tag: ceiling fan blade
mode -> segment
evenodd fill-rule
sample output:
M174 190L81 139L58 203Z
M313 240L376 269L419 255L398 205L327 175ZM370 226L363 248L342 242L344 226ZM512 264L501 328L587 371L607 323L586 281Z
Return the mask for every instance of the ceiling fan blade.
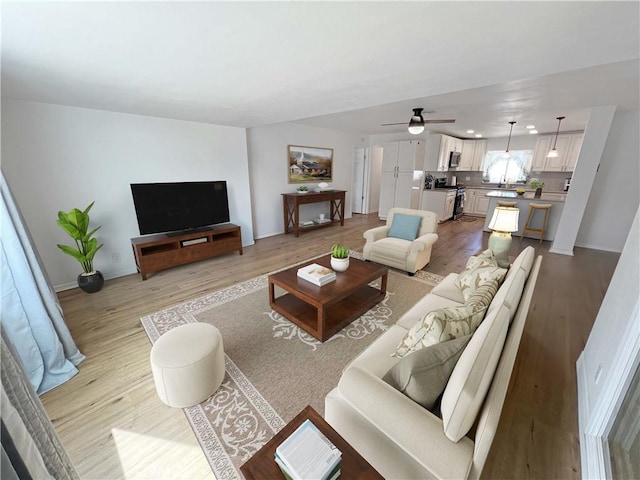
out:
M440 120L432 119L434 120L426 119L424 121L425 124L448 123L455 123L455 119L444 119Z
M381 126L385 126L402 125L408 125L408 122L402 122L398 123L391 123L381 124Z

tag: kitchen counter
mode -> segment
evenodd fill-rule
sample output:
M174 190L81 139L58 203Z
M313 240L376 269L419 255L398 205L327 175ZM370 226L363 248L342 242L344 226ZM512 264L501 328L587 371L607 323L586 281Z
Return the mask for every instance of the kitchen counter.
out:
M514 192L493 190L486 194L489 199L489 205L483 231L492 232L488 227L496 207L499 200L513 200L517 202L516 208L520 210L518 225L518 231L512 233L513 238L519 237L523 229L528 216L530 203L551 203L552 207L550 208L544 235L544 240L554 240L558 227L565 201L557 198L561 196L557 193L553 194L547 194L546 199L544 191L541 198L534 198L534 192L526 192L523 196L519 196ZM533 228L541 228L544 215L543 210L537 210L531 226ZM528 233L524 235L529 238L539 238L539 236Z
M565 201L563 197L565 196L564 192L560 193L547 193L543 192L540 198L534 198L535 192L531 191L525 192L523 196L518 195L515 191L493 190L486 194L487 197L501 198L504 199L519 199L540 201L547 202L563 202Z

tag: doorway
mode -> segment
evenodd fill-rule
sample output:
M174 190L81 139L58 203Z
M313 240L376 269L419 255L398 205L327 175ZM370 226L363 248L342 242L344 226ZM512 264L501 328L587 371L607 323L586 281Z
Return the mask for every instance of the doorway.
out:
M369 214L369 183L368 179L369 175L369 149L366 147L355 147L353 157L352 213L365 214Z

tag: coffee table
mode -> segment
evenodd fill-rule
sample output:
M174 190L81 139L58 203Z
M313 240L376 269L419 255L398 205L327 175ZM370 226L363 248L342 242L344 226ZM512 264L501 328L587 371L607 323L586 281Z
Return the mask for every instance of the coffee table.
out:
M281 480L285 478L274 459L276 448L306 420L311 420L316 426L342 453L340 479L373 480L383 480L382 476L342 437L309 405L247 461L239 468L247 480Z
M322 342L326 340L345 326L360 316L383 299L386 294L388 269L384 266L351 258L347 272L336 272L337 276L336 280L323 286L318 286L297 276L297 270L306 265L314 263L330 268L330 255L325 256L271 275L268 279L270 304L271 308ZM275 293L276 286L288 292L276 298ZM367 284L381 277L379 289Z

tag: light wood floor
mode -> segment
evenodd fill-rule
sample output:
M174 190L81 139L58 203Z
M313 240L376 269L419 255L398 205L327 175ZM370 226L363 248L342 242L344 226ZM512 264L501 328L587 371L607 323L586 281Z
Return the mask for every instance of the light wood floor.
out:
M141 316L221 288L328 251L331 245L339 241L362 252L362 231L382 223L374 216L354 215L344 226L319 229L296 238L289 234L259 240L240 256L234 254L157 273L144 282L136 274L108 281L100 293L88 295L76 289L59 294L69 327L76 342L87 358L80 366L80 373L67 383L42 396L42 400L80 476L87 479L122 478L213 478L210 468L182 411L164 406L156 397L148 359L151 345L139 322ZM548 254L549 243L514 239L510 254L513 259L525 245L533 245L544 259L498 431L483 478L580 478L575 363L584 346L618 259L618 254L593 250L576 248L574 257ZM440 226L431 262L425 270L442 275L463 269L468 257L486 248L488 234L482 232L482 220L448 222Z

